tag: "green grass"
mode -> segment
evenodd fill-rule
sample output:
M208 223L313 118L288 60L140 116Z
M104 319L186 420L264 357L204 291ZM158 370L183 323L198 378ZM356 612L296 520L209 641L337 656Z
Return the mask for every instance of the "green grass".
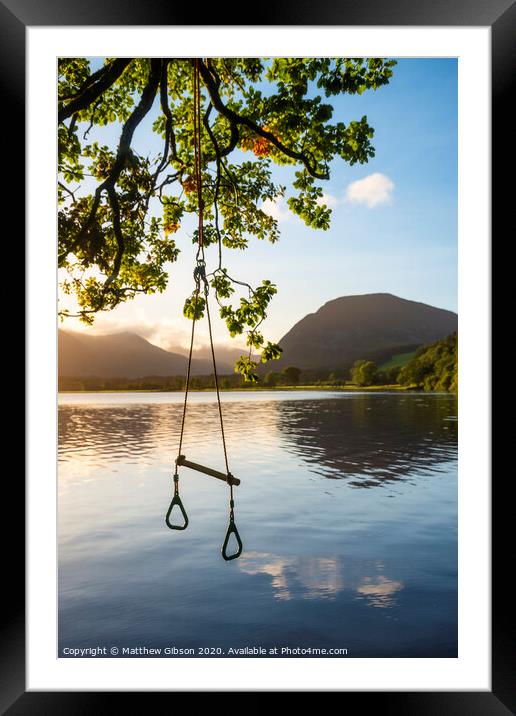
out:
M395 367L402 367L413 359L415 355L416 351L412 351L412 352L396 354L387 362L379 366L379 370L384 371L388 370Z

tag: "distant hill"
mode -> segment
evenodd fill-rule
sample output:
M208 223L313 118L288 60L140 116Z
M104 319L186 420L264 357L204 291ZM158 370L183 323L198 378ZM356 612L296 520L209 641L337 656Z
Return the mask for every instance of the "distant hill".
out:
M381 366L399 354L412 353L422 345L431 343L457 331L457 315L449 311L383 293L340 297L325 304L317 311L304 317L279 342L283 350L281 360L267 363L261 370L278 370L290 364L303 369L327 370L349 368L356 359L371 359ZM163 350L134 333L127 332L99 335L59 330L59 353L58 372L60 377L142 378L152 376L180 376L186 373L187 357L179 352ZM233 374L235 359L243 352L238 349L223 347L216 350L218 370L220 374ZM209 375L213 371L208 352L206 348L198 350L192 365L192 375Z
M107 378L117 377L136 378L150 376L166 376L185 375L187 366L187 356L161 349L136 334L126 332L104 335L89 335L81 333L58 330L58 373L60 377L84 377L95 376ZM212 371L211 360L195 359L192 363L192 375L209 375ZM233 373L233 367L225 362L216 364L220 373Z
M233 347L225 345L221 345L215 344L215 350L217 363L225 364L231 367L229 372L233 372L235 362L243 355L247 356L249 353L249 347ZM209 345L204 345L194 349L194 357L197 359L202 359L211 361L211 350ZM253 353L251 356L254 360L260 360L260 356ZM181 350L171 346L170 349L173 352L177 352L181 353ZM243 343L245 342L245 337Z
M347 368L357 359L370 359L380 364L390 360L394 355L411 352L420 346L441 339L457 330L458 317L456 313L385 293L376 293L341 297L326 303L318 311L303 318L278 342L283 349L282 359L273 365L274 371L289 364L305 369L332 369Z

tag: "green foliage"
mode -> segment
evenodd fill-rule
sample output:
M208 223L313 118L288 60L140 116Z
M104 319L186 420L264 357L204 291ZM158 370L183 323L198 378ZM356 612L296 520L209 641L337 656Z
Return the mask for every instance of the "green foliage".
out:
M401 385L413 386L426 391L458 392L458 341L457 332L428 346L424 346L417 351L414 359L400 369L398 379Z
M240 373L243 377L245 382L253 383L258 382L258 376L256 370L258 364L254 361L248 356L241 356L237 361L235 365L235 372Z
M78 317L90 324L98 311L108 311L141 293L150 294L166 290L170 268L178 256L182 223L198 211L195 181L192 112L193 61L189 58L106 58L102 68L93 73L87 58L63 58L58 62L58 139L59 267L64 271L63 291L76 299ZM222 250L245 250L253 238L275 242L279 239L278 221L263 210L263 203L286 195L287 188L272 182L271 164L292 166L296 175L286 203L310 228L328 230L332 211L320 203L323 195L321 182L328 179L331 161L339 158L350 164L364 163L374 156L373 131L365 117L347 122L333 121L334 108L325 98L374 90L388 83L395 61L376 58L204 58L199 61L203 120L201 131L204 216L204 246L218 245L219 264L209 277L231 336L247 333L248 347L260 350L262 363L280 356L280 347L266 341L258 328L277 289L267 280L255 289L230 277L222 267ZM142 157L131 147L134 131L149 114L152 130L164 141L161 153L154 157ZM107 146L88 140L90 132L111 123L120 129L118 146ZM205 309L201 300L195 307L190 296L185 302L184 315L199 318ZM246 380L255 381L253 361L240 360L237 365ZM235 306L227 302L241 285L249 295L238 297ZM256 89L267 81L267 92ZM72 314L62 309L61 318Z
M264 379L264 384L269 387L274 387L279 383L280 377L279 373L274 371L268 371L265 376Z
M331 371L330 373L329 371L327 382L328 380L329 385L338 387L343 385L345 384L345 380L343 380L341 376L335 371Z
M376 380L382 384L395 384L399 382L399 375L401 368L401 366L394 365L388 369L380 370L377 373Z
M292 366L288 366L282 369L282 374L284 377L286 384L293 385L297 385L299 382L301 371L298 367Z
M361 360L357 360L354 364L351 370L352 382L359 386L369 386L374 384L377 378L377 366L373 361Z
M393 368L400 368L414 358L416 352L415 350L409 352L394 354L390 360L382 364L379 369L382 371L389 371Z
M194 292L191 296L186 299L183 309L183 315L187 318L191 320L198 320L203 317L206 303L205 298L201 296Z
M234 291L226 271L223 269L216 273L210 284L215 290L220 309L220 316L225 322L231 337L247 332L247 345L252 349L261 350L260 359L262 363L279 358L281 354L281 348L276 344L269 342L265 343L264 335L257 329L266 317L266 313L269 302L278 290L269 280L263 280L261 286L253 289L248 285L248 297L240 297L238 307L222 303L223 299L229 297ZM244 377L246 381L256 382L258 377L255 371L257 363L248 359L241 358L236 364L236 368Z
M265 363L271 360L279 359L282 353L282 349L279 345L268 342L262 351L261 357L261 361Z
M211 282L211 285L214 289L219 298L228 298L234 293L234 289L230 280L223 274L219 274L221 273L215 275Z
M316 229L328 229L330 224L331 210L324 205L318 205L318 200L322 198L323 192L321 186L315 186L315 179L305 171L296 172L296 179L293 183L294 187L300 190L298 196L289 198L287 204L292 211L303 219L307 226Z

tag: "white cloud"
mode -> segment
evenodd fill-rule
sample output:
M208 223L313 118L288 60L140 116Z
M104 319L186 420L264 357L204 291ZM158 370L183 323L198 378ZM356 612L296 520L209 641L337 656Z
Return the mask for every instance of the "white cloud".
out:
M281 197L275 200L266 199L260 208L268 215L279 221L287 221L291 219L292 215L285 203L283 198Z
M352 203L359 203L367 205L370 208L390 202L395 185L389 177L380 173L374 173L362 179L355 181L349 184L345 193L345 201Z
M324 192L322 196L317 199L316 202L318 206L326 206L329 208L333 208L339 203L338 198L328 193Z
M280 222L285 222L296 218L295 214L292 214L283 198L280 197L275 200L266 199L260 208L267 214ZM337 204L341 203L338 198L328 193L323 193L323 195L316 200L317 205L321 206L325 205L329 208L334 208Z

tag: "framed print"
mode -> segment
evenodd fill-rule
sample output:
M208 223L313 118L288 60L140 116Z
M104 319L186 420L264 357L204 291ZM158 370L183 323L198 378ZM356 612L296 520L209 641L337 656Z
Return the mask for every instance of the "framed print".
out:
M223 24L207 9L204 25L191 25L191 14L156 3L102 7L8 1L0 5L3 69L13 181L27 188L27 483L11 485L20 525L24 498L26 530L10 531L9 607L2 640L2 708L9 714L105 709L113 698L165 691L337 691L406 713L508 713L515 707L507 591L503 587L508 504L491 478L490 420L491 232L508 201L508 187L498 180L509 82L514 69L514 6L507 2L437 8L396 3L334 8L327 2L314 11L281 5L248 23ZM26 177L22 177L21 147L26 146ZM491 155L495 185L490 196Z

